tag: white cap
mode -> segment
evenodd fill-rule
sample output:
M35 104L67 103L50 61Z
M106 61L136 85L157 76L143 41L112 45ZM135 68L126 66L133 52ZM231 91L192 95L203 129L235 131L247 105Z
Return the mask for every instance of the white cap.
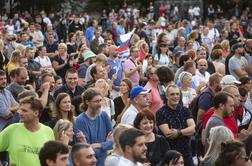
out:
M234 76L230 75L225 75L222 79L220 83L223 85L228 85L237 84L241 84L241 82L237 80L236 79Z

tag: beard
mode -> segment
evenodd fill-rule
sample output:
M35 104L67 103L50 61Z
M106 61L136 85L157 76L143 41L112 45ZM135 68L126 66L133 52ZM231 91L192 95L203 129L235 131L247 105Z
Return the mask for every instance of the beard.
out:
M219 84L215 89L215 91L216 93L221 91L222 89L222 88Z
M133 159L136 163L137 162L143 163L147 161L146 154L145 157L142 157L142 153L141 155L136 155L138 154L133 153Z
M223 118L228 118L229 116L229 114L226 109L225 109L223 113Z

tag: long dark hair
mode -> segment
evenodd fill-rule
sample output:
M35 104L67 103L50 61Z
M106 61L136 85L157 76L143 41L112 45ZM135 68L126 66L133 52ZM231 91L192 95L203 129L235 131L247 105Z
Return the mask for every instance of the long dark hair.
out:
M170 163L175 164L176 164L182 155L181 153L175 150L171 150L167 151L164 157L158 166L165 166L165 165Z
M55 101L56 110L57 118L63 119L62 118L62 116L60 108L60 102L65 98L69 96L70 100L72 98L68 95L70 94L64 93L60 93L57 97ZM68 112L68 120L72 122L73 122L73 112L72 110Z

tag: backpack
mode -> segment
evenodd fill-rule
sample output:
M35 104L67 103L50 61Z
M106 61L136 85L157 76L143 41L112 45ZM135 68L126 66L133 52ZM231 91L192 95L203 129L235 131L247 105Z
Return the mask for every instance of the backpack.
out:
M200 123L196 124L194 137L194 140L192 140L192 144L193 148L195 151L193 153L198 156L200 156L204 155L204 151L205 149L203 144L202 143L201 135L202 135L203 126L203 122L201 121ZM195 122L196 123L197 123L197 117L199 106L198 107L199 102L199 98L204 94L207 93L211 94L211 93L207 91L203 91L203 92L199 94L199 95L195 97L189 106L189 108L192 112L193 118Z

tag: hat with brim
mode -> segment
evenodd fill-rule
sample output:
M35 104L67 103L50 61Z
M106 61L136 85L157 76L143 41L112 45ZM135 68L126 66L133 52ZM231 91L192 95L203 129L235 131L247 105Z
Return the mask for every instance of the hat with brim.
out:
M230 75L225 75L222 79L220 83L223 85L230 85L237 84L241 84L241 82L237 80L234 76Z
M96 54L89 50L85 51L84 50L83 56L85 62L87 59L97 56L96 55Z
M147 94L151 92L151 89L146 89L143 87L138 85L134 87L133 87L130 94L130 99L134 99L136 97L141 94Z

